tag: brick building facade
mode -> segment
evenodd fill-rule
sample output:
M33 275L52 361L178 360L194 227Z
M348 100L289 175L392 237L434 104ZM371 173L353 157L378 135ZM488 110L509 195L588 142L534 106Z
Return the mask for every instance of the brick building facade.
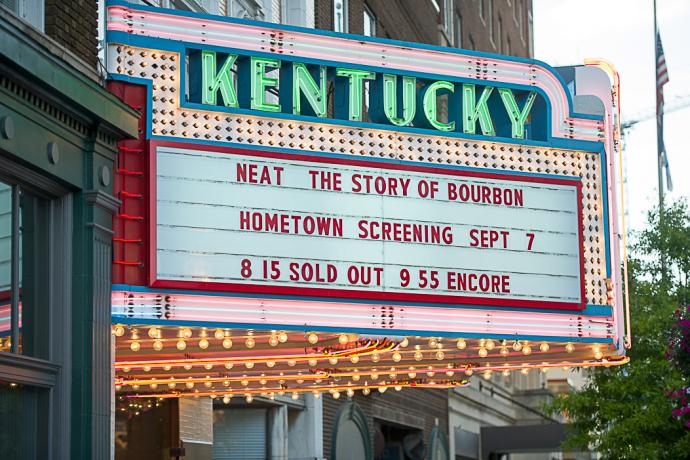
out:
M118 140L137 136L138 113L106 90L97 65L97 2L92 0L13 0L0 2L0 268L0 317L0 448L3 459L109 459L112 447L111 414L112 389L111 368L110 295L112 236L112 218L118 206L112 187Z

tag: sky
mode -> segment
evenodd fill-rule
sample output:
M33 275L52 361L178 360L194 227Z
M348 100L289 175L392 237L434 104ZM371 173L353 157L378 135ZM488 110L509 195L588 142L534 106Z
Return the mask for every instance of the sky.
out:
M621 84L621 117L624 122L655 112L655 67L652 0L533 0L535 58L556 66L582 64L585 58L603 58L612 62L619 72ZM690 169L690 153L683 136L684 130L690 128L690 54L687 45L690 41L690 0L657 0L657 18L669 74L669 83L663 88L667 108L678 97L686 96L687 107L667 114L664 119L664 138L671 168L673 191L667 194L667 201L690 196L690 181L686 181L684 176ZM647 210L658 202L656 146L656 125L653 117L635 125L626 135L624 155L626 190L626 207L629 228L640 230L645 224Z

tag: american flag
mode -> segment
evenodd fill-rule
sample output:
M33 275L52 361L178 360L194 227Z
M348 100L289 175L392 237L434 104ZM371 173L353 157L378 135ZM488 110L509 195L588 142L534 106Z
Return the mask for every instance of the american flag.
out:
M657 110L657 122L658 160L661 166L665 169L667 186L668 190L673 190L670 172L670 168L663 138L663 125L664 103L663 87L669 80L664 52L659 32L657 30L656 39L656 88Z

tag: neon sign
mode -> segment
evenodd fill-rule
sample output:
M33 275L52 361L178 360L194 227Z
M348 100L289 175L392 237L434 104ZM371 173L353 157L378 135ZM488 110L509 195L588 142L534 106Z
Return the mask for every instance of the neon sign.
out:
M328 117L328 98L329 84L333 87L333 111L330 117L355 122L363 122L367 110L370 122L401 127L419 127L441 131L525 139L531 127L528 123L537 99L537 91L444 80L432 80L388 72L377 72L359 69L308 64L303 62L192 49L188 50L189 66L190 101L210 106L222 106L229 109L241 108L262 112L278 112L322 118ZM535 138L544 129L535 129L531 137ZM537 124L545 117L532 116ZM268 98L270 93L279 95L272 101ZM543 102L538 111L543 113ZM445 99L444 110L440 101Z

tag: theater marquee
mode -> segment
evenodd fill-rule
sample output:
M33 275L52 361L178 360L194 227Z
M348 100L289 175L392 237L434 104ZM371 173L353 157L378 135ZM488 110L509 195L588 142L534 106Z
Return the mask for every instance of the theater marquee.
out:
M558 71L539 61L160 9L111 0L107 8L107 57L111 91L142 112L140 140L122 143L115 186L123 203L115 223L113 313L117 341L116 380L129 391L166 382L169 395L190 392L212 395L235 392L248 395L342 387L366 390L391 386L462 385L472 372L621 363L629 340L629 323L622 293L618 116L618 80L610 65L600 62ZM387 379L378 378L385 366Z

